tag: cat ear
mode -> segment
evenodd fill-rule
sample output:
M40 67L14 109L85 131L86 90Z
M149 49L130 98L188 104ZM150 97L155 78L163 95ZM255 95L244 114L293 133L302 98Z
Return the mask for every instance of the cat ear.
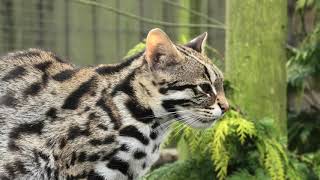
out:
M161 66L173 64L177 63L177 62L179 58L179 53L175 46L167 35L161 29L157 28L155 28L150 31L147 36L146 43L146 47L145 54L146 60L150 67L154 69Z
M205 47L208 34L209 33L205 32L204 33L200 35L193 39L184 46L186 46L191 48L195 50L200 53L204 53L204 51Z

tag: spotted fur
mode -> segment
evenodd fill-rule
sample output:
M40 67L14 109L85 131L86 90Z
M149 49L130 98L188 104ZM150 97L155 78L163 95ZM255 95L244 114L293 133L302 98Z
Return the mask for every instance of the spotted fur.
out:
M12 53L0 58L0 179L46 179L50 180L61 179L99 179L117 180L136 179L146 173L150 167L159 158L159 146L167 132L168 127L173 121L178 120L196 127L207 127L223 114L228 106L224 97L222 85L223 78L221 73L201 51L207 34L201 35L186 45L174 45L160 29L154 29L148 34L146 50L116 65L101 65L94 67L78 68L60 59L52 53L36 49Z

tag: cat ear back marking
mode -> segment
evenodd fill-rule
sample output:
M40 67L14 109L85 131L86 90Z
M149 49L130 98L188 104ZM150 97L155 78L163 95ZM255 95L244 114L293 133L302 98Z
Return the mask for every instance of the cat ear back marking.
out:
M186 46L191 48L195 50L200 53L204 53L204 51L205 47L208 34L209 33L205 32L204 33L200 35L193 39L184 46Z

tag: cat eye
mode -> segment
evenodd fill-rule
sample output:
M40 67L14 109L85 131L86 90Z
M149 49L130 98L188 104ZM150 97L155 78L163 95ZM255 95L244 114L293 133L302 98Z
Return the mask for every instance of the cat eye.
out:
M210 84L204 83L205 84L200 84L199 86L201 90L199 90L206 94L210 94L209 95L213 94L213 90Z

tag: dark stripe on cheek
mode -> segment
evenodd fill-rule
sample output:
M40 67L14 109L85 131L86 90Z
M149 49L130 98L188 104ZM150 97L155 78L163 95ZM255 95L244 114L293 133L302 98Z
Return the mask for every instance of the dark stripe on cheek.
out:
M164 87L159 89L159 91L161 94L165 94L170 90L178 91L182 91L188 89L190 89L194 91L194 87L195 89L197 85L182 85L180 86L169 86L165 88Z
M62 107L64 109L68 109L75 110L79 106L80 100L83 96L91 91L94 87L96 83L96 77L93 77L87 81L83 83L65 99L64 103Z
M107 165L108 168L117 170L121 172L122 174L126 175L128 174L129 164L126 162L118 158L112 158Z
M73 76L76 72L76 70L65 70L61 72L56 74L53 76L52 77L54 80L62 82L72 78Z
M23 76L26 75L26 69L20 66L17 67L13 69L14 70L9 71L7 75L5 75L2 79L3 81L7 81L9 80L18 78Z
M142 143L142 144L147 145L149 144L149 139L142 134L135 126L130 125L128 126L127 126L123 128L119 131L119 135L122 136L131 137L136 139Z
M133 117L137 120L144 123L148 123L152 122L155 117L153 112L150 108L146 108L139 105L140 104L132 99L129 99L125 104L125 105L130 112Z

